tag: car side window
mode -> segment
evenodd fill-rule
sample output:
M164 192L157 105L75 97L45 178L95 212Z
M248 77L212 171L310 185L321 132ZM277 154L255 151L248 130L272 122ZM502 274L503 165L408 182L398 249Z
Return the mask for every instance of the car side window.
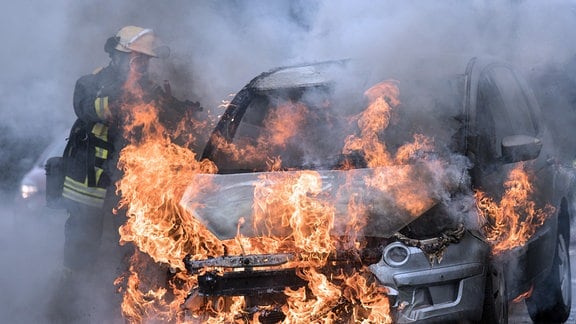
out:
M509 69L504 67L494 67L490 71L499 91L505 107L505 111L511 124L504 125L503 135L524 135L537 136L538 130L533 109L531 108L526 91L521 85L515 73Z
M504 137L512 135L525 135L536 136L538 132L537 125L534 119L534 115L527 97L515 74L509 69L503 66L496 66L486 69L483 73L479 81L476 114L476 126L478 138L477 145L478 159L481 164L486 165L499 161L501 157L501 144Z
M478 90L476 118L477 138L477 155L478 161L481 166L485 166L496 161L501 154L498 148L496 124L497 119L495 113L504 110L502 98L493 80L489 76L485 75L480 81ZM498 124L502 124L502 119Z

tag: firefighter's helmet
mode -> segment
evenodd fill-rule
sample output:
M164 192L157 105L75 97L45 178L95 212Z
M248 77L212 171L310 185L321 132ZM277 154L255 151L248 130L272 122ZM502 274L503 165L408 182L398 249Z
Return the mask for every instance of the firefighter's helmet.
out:
M106 50L108 52L113 49L122 52L135 52L154 57L167 57L169 54L169 47L161 45L160 41L153 31L152 29L145 28L134 26L125 26L118 31L115 36L107 41Z

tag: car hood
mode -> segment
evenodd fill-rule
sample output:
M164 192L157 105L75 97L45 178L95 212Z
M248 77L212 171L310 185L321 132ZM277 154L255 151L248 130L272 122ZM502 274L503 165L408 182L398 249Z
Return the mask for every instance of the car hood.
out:
M362 236L389 237L427 211L458 186L457 180L446 166L438 165L437 161L385 167L345 170L293 171L228 174L200 174L193 176L180 204L192 215L201 222L215 235L222 240L233 238L239 234L246 237L252 237L261 235L254 230L255 209L266 210L266 217L276 217L271 201L278 203L278 198L283 197L278 188L286 190L282 183L292 183L288 190L292 190L303 183L298 180L307 177L315 182L305 194L306 199L317 199L328 206L325 217L334 218L333 235L345 234L351 218L350 207L355 205L360 212L356 217L363 226L357 229ZM285 233L275 233L273 228L270 235L285 235Z

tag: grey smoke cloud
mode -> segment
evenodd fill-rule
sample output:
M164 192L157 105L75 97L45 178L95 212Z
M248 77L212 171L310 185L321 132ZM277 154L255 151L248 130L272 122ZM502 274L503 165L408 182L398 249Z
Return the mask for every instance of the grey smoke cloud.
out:
M71 124L74 119L71 103L73 87L78 77L108 63L108 58L103 49L105 40L123 26L131 24L153 28L173 50L169 60L158 61L155 69L159 79L171 80L175 95L182 99L199 100L206 108L218 113L223 111L217 106L258 73L280 65L337 58L360 57L369 61L377 72L385 68L378 65L382 58L402 64L412 57L443 51L476 54L483 53L503 57L516 63L526 70L549 63L560 64L568 60L576 51L573 32L576 28L575 1L541 1L518 0L502 1L426 1L410 0L396 1L346 0L216 1L130 1L126 0L54 1L13 0L4 2L0 15L0 25L4 31L0 56L2 71L0 75L0 165L4 171L1 197L9 203L19 177L29 165L25 158L33 159L54 134ZM0 212L0 256L2 271L0 282L3 297L0 308L0 318L7 322L42 322L46 301L52 292L51 283L57 275L61 254L64 215L24 218L19 210L7 209ZM39 272L38 263L46 270Z

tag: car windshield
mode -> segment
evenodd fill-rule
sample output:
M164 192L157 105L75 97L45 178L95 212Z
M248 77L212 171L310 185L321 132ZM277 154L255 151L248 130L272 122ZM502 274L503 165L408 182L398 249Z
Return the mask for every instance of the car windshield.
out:
M229 139L231 146L219 147L219 151L214 157L221 173L254 172L264 171L309 169L324 170L367 167L367 150L380 150L392 157L401 146L414 141L414 134L430 135L450 143L459 126L454 116L458 114L458 93L453 82L436 82L432 90L429 83L387 81L375 84L371 92L400 88L397 99L393 94L381 94L380 107L373 108L368 92L342 90L329 84L298 87L267 89L253 89L248 102L234 118L234 130Z
M269 169L269 163L280 165L282 169L316 168L332 168L337 162L337 158L341 151L344 140L344 130L347 126L344 119L336 115L326 89L316 88L300 88L302 89L279 90L257 93L249 104L243 117L239 124L232 142L236 147L242 150L254 149L258 154L238 162L240 169L255 170L264 170Z

